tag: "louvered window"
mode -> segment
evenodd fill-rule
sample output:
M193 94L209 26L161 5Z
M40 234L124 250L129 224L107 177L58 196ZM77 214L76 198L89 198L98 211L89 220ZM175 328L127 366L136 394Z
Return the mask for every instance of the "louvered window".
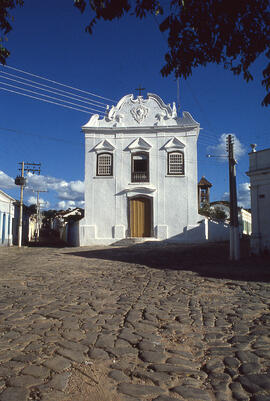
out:
M109 153L103 153L97 155L97 176L112 176L113 174L113 155Z
M168 153L168 175L184 175L184 154L181 152L172 152Z

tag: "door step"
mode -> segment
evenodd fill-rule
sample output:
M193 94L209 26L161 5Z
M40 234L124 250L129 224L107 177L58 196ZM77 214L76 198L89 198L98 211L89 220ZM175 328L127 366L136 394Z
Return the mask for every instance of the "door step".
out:
M112 245L121 246L130 246L136 244L143 243L149 241L158 241L156 238L152 237L127 237L129 238L125 238L113 243Z

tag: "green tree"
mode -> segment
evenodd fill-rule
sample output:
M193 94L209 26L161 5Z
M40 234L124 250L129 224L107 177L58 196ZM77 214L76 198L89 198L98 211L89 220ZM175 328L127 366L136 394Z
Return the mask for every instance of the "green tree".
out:
M28 210L30 214L36 214L37 212L37 208L36 204L30 204L32 205L28 206Z
M211 206L207 203L205 203L200 209L199 207L198 213L201 215L208 217L210 217L211 212L210 207Z
M13 20L13 18L10 12L13 9L18 5L23 6L24 2L23 0L0 0L0 28L2 35L1 33L0 40L0 62L5 65L6 60L10 54L9 50L4 46L5 42L7 39L6 35L12 30L12 28L11 24Z
M132 14L139 18L143 18L147 15L162 15L163 20L159 26L161 31L168 33L168 51L165 56L165 64L161 71L163 76L167 76L172 73L177 77L187 77L192 74L194 68L212 63L221 64L227 69L238 75L242 75L247 82L253 79L250 67L259 56L264 55L269 61L270 57L270 11L269 0L239 0L235 1L229 0L170 0L169 5L163 8L159 0L73 0L73 5L82 12L90 12L90 20L85 30L91 34L94 26L99 20L111 20L121 17L126 14ZM4 33L8 33L11 27L8 21L10 17L7 11L13 8L18 4L22 5L24 0L1 0L0 11L0 26ZM266 95L261 104L265 106L270 105L270 64L268 60L262 72L262 84L266 90ZM0 56L0 61L4 63L10 52L2 46Z
M211 218L214 219L224 221L227 217L226 213L221 209L221 208L217 207L213 209L212 208L210 215Z
M211 206L207 203L206 203L198 210L199 214L210 218L216 220L225 221L227 217L226 213L219 207L209 207Z

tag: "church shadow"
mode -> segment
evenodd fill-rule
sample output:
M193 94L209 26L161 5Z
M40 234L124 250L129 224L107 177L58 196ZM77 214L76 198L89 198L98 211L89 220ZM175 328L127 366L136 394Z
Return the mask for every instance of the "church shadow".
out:
M119 262L136 265L136 267L143 266L155 269L192 271L203 277L245 281L253 281L270 282L270 255L258 256L249 256L249 239L241 239L241 252L242 258L238 261L229 261L229 242L210 243L202 244L172 244L165 242L151 242L151 241L130 246L115 246L107 247L76 250L68 253L74 256L92 259L99 259Z

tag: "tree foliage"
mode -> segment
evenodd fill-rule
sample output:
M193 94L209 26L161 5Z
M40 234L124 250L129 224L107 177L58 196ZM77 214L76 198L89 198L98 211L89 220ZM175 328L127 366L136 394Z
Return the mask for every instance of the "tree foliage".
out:
M0 62L5 65L6 60L10 54L9 50L4 46L6 40L7 40L6 36L12 29L12 28L11 24L13 19L10 13L10 11L16 7L18 5L22 6L25 2L22 0L0 0L0 28L2 35L1 33L0 40Z
M166 32L168 37L168 51L165 56L165 64L161 71L163 76L167 76L172 73L177 77L182 77L186 78L191 75L194 69L199 66L205 66L209 63L222 64L225 68L238 75L242 75L247 82L253 79L250 68L254 62L260 55L264 55L270 61L270 11L269 0L204 0L170 0L169 6L163 7L158 0L73 0L74 6L82 12L90 12L89 24L85 28L86 32L92 34L94 26L99 20L111 21L116 18L120 18L126 14L132 14L139 18L149 15L162 15L163 20L159 27L162 32ZM0 10L1 14L1 28L7 33L11 28L6 23L8 19L3 9L11 9L17 4L22 5L23 0L1 0ZM270 64L268 60L262 74L262 84L266 90L266 95L261 103L265 106L270 105ZM2 53L2 62L9 56L5 48L6 53Z
M92 33L94 24L100 19L109 20L120 17L128 12L134 14L140 18L144 17L148 14L163 14L163 20L160 26L160 31L168 33L168 51L165 56L166 63L161 71L163 76L167 76L172 73L177 77L187 77L192 74L194 68L212 63L221 64L235 74L242 75L247 82L253 79L250 69L253 62L262 54L270 60L270 13L269 0L239 0L235 1L229 0L171 0L169 10L165 12L158 0L90 0L88 4L93 17L86 28L87 32ZM270 104L270 61L263 71L262 84L268 92L261 103L266 106ZM87 5L86 0L77 0L74 5L84 12Z
M37 212L37 206L36 204L32 204L28 206L28 210L30 214L36 214Z
M202 206L204 207L199 208L199 214L210 218L211 219L215 220L224 221L226 220L227 216L224 210L223 211L220 207L216 207L212 208L208 203L206 203Z
M223 221L226 220L227 216L225 212L221 208L217 207L213 209L210 215L210 217L213 219L219 220Z

